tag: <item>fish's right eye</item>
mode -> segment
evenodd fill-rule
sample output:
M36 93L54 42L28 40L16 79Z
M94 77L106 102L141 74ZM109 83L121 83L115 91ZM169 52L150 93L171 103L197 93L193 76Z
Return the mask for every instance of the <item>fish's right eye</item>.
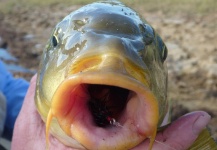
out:
M59 43L58 38L56 35L53 35L52 38L52 43L53 47L56 47L58 44Z
M160 37L161 36L157 36L157 40L159 51L160 57L163 63L165 60L166 60L168 51L166 46Z

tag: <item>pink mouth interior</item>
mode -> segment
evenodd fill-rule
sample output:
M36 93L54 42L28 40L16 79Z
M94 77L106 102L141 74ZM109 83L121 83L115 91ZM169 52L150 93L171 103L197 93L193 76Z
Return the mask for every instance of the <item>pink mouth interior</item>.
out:
M124 116L126 110L126 106L129 100L130 94L134 93L126 89L114 86L107 85L89 84L81 84L74 88L73 92L67 93L66 93L64 97L68 98L66 99L68 100L64 99L65 106L63 107L62 114L64 114L65 118L71 118L70 120L75 124L81 122L81 126L85 125L87 127L85 128L92 126L93 128L98 127L102 129L108 129L114 127L121 126L126 120Z
M141 93L135 93L134 91L116 86L99 84L91 84L83 83L77 84L74 82L65 82L65 84L59 88L52 101L51 111L51 117L48 117L47 124L47 128L49 131L49 121L52 117L56 117L61 127L66 134L78 141L88 149L106 148L113 148L117 145L122 148L127 145L127 149L136 145L149 136L154 136L156 128L156 121L153 111L156 107L155 100L149 92L145 91ZM78 82L82 82L79 79ZM155 118L153 122L153 116Z
M68 103L68 113L65 114L66 118L71 118L71 124L70 131L72 136L78 140L81 138L77 136L77 132L83 133L87 139L94 139L95 142L90 144L95 146L99 143L105 142L105 140L113 137L112 143L114 142L116 138L120 138L121 134L124 132L129 135L131 130L138 132L136 122L139 118L135 116L129 114L126 107L128 102L132 95L136 95L135 93L126 89L114 86L105 85L89 84L81 84L77 86L75 91L71 93L71 95L69 99L70 103ZM64 126L61 122L62 126L64 129ZM88 141L84 142L88 144Z

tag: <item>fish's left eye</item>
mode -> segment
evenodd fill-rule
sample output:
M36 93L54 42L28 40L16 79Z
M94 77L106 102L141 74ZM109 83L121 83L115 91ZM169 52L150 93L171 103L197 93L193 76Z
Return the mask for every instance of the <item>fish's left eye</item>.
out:
M157 40L159 51L160 57L163 63L165 60L166 60L168 51L166 46L162 40L159 36L157 36Z
M52 43L53 47L56 47L58 44L59 43L58 38L56 35L53 35L52 38Z
M163 49L161 53L161 57L164 62L166 60L168 51L166 46L164 45Z

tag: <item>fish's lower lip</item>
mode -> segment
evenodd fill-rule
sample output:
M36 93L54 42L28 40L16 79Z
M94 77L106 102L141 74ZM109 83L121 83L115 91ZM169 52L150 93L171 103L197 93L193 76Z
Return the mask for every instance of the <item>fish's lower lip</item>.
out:
M150 138L154 138L158 122L158 106L154 96L147 87L146 87L138 81L126 75L122 74L107 72L83 72L71 76L64 80L55 93L52 100L51 107L52 116L56 117L58 121L60 126L66 134L76 140L88 149L129 149L135 146L148 137ZM87 102L89 98L89 95L86 91L86 87L83 85L94 85L92 84L114 86L127 89L131 91L128 99L129 99L123 112L118 120L121 126L111 125L105 128L96 126L87 105Z

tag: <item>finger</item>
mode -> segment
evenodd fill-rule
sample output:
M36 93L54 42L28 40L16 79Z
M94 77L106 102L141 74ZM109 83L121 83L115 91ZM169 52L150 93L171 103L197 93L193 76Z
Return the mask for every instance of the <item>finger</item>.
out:
M45 125L37 111L36 108L34 100L35 91L36 83L36 74L31 80L30 86L28 90L21 110L15 125L14 133L12 143L12 150L29 150L29 149L33 150L37 150L46 149L45 130ZM50 149L67 150L74 150L69 148L68 148L64 145L60 143L57 139L50 135Z
M170 126L164 131L163 131L162 135L160 139L162 142L163 140L166 145L169 145L174 148L178 150L184 150L191 146L194 141L195 141L199 134L206 126L210 120L210 115L205 112L201 111L197 111L197 112L190 113L180 118Z
M12 149L19 149L18 145L19 146L21 146L20 149L23 145L24 144L25 146L25 139L29 138L28 137L28 133L31 132L31 131L27 129L27 125L29 127L32 125L37 124L37 119L39 116L36 111L34 104L34 97L36 82L36 74L31 80L29 88L26 95L20 112L15 123L13 136L12 143Z
M34 105L34 99L36 84L37 75L34 75L31 80L30 83L30 85L26 95L24 101L21 111L26 111L26 110L30 111L34 111L29 107L33 107L31 106ZM30 109L32 110L29 110Z
M204 129L210 120L210 115L205 112L201 111L197 111L188 114L181 117L173 123L166 129L164 131L157 134L155 144L154 142L153 150L185 150L192 145L195 140L198 136L200 132ZM135 149L132 150L141 150L148 149L149 142L150 141L146 140Z
M28 118L25 118L31 115L25 115L27 114L31 114L36 111L34 101L35 89L36 85L36 81L37 75L34 75L31 80L30 83L30 85L26 94L21 110L18 116L18 119L16 120L23 119L21 118L26 119ZM15 126L16 128L16 123Z

